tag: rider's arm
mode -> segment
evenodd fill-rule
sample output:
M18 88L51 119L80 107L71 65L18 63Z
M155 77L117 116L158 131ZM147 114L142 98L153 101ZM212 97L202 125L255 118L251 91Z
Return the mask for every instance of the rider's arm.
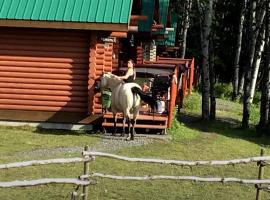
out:
M123 76L118 77L123 80L127 79L129 76L133 75L133 69L132 68L128 68L128 69L125 75Z

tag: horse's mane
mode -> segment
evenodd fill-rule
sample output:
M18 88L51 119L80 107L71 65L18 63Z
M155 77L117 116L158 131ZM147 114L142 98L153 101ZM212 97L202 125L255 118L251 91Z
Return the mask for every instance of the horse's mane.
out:
M104 75L111 79L119 81L121 81L121 79L119 79L119 77L111 73L105 73Z

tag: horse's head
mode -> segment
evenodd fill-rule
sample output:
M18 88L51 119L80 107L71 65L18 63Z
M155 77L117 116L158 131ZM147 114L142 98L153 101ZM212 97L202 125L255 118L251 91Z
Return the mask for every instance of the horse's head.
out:
M104 75L103 73L101 77L100 75L100 88L108 88L112 89L118 85L118 84L122 83L122 80L117 76L113 74L109 73L104 73Z

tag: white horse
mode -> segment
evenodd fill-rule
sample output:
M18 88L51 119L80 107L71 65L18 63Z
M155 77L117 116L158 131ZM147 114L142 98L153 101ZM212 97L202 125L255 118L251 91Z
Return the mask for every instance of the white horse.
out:
M142 92L141 88L138 84L134 83L125 83L117 76L110 73L104 73L100 78L100 88L105 88L110 89L112 93L111 98L111 109L113 114L114 120L114 131L113 136L116 132L116 122L117 120L116 115L119 111L123 113L123 128L122 137L125 133L125 124L127 119L128 125L128 140L134 140L134 127L136 123L136 120L139 114L139 109L141 105L141 99L147 103L151 106L156 106L156 101L151 97ZM130 124L132 124L132 130L130 133ZM131 112L133 114L133 118L131 121Z

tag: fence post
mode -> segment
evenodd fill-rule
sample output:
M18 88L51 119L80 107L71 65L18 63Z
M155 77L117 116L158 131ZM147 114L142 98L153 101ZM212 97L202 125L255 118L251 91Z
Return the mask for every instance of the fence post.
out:
M73 193L72 191L71 200L77 200L78 194L75 190Z
M90 167L89 165L90 161L84 161L84 175L87 176L89 175L89 171ZM84 185L86 186L83 186L83 194L82 198L83 200L87 200L88 198L88 190L89 186L88 185ZM89 146L85 146L84 149L84 151L89 151ZM89 156L85 156L85 158L89 158Z
M260 161L256 164L259 166L259 170L258 177L259 180L263 178L264 172L264 167L265 165L264 161ZM255 186L257 189L256 196L256 200L261 200L261 184L256 184ZM264 156L265 150L263 149L261 149L260 156Z

